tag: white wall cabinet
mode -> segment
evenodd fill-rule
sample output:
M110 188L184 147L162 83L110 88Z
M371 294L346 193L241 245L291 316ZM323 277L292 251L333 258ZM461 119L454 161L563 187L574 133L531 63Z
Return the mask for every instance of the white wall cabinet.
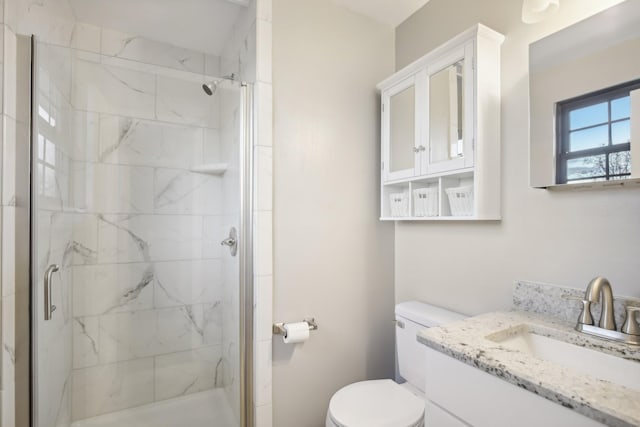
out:
M381 220L423 219L500 219L500 47L505 37L483 25L477 24L380 83L382 113Z
M604 427L605 425L487 373L427 347L426 358L427 369L425 394L427 401L425 415L425 425L460 427L529 427L552 426L575 427Z

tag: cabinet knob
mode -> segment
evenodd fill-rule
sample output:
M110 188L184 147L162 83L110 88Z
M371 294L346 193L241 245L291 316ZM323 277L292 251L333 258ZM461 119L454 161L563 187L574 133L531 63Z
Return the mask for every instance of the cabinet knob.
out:
M420 148L418 147L413 147L413 151L414 153L418 153L420 150Z

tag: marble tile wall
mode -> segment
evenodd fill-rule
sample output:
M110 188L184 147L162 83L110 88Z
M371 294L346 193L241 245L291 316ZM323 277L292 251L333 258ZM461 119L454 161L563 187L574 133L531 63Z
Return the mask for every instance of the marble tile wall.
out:
M33 34L53 42L63 40L75 21L67 0L0 0L2 20L2 87L2 124L3 160L2 183L2 333L3 366L0 401L1 413L0 425L4 427L28 426L30 421L29 398L29 285L28 246L29 218L27 209L29 146L29 57L25 55L24 44L16 34ZM44 415L37 426L68 426L70 422L70 390L69 375L71 367L70 303L69 270L65 267L55 279L54 298L57 302L56 318L42 331L41 351L49 356L37 368L43 375L42 398L37 398L37 409ZM50 262L60 262L65 253L64 238L69 232L70 216L63 211L69 204L69 194L65 190L68 178L62 171L68 171L69 159L65 152L56 147L48 153L60 171L57 177L51 175L36 184L42 189L46 186L52 203L43 200L42 222L36 233L42 235L44 251L38 253L38 271L42 273L41 265ZM59 68L52 58L43 58L41 65L42 75L50 74L52 85L42 87L49 93L59 97L56 101L61 105L68 104L70 76L64 68ZM64 108L56 113L59 129L69 129L62 122L69 116ZM49 132L49 139L59 142L60 132ZM41 313L42 305L34 309Z
M221 74L235 73L242 79L253 82L254 106L254 139L253 143L254 171L254 209L253 226L254 238L253 245L254 267L253 287L254 297L254 354L253 367L254 373L253 408L256 427L272 427L272 391L271 378L272 364L271 341L273 279L272 254L272 95L271 62L271 0L252 0L249 4L246 14L237 21L234 31L221 57ZM234 408L234 413L238 414L239 408L232 403L238 394L237 386L233 384L226 389L228 398ZM228 348L233 348L231 341ZM230 312L229 319L234 315Z
M72 421L226 385L219 365L224 365L222 344L223 268L219 243L223 238L223 177L191 172L191 166L220 161L219 94L208 98L201 89L202 77L187 70L167 72L168 63L161 66L136 63L123 58L127 56L142 60L148 54L157 59L163 51L158 43L150 51L133 38L125 47L113 31L102 30L102 48L121 56L117 62L105 55L71 49L73 81L70 93L74 108L74 146L81 147L72 162L71 189L73 212L71 268L73 284L72 300L73 334ZM204 61L184 62L186 68L203 67ZM90 32L86 26L77 31Z
M48 424L67 427L73 419L141 403L158 400L226 384L234 378L223 375L221 290L207 285L202 277L224 277L230 264L223 264L219 243L225 213L203 193L221 188L216 179L187 172L191 165L221 160L219 106L200 99L201 74L221 76L221 59L76 22L67 0L0 0L2 15L2 65L15 63L15 33L33 33L49 44L48 71L60 98L59 128L71 129L71 137L57 138L55 146L57 173L42 180L43 192L39 222L46 249L40 253L40 267L55 259L64 265L54 300L62 302L54 330L61 342L74 340L71 354L51 348L60 364L51 371L59 379L52 382L51 403L45 403ZM25 369L13 364L28 347L26 326L29 321L16 312L28 304L28 284L25 278L13 280L10 275L20 275L20 268L6 268L16 262L6 255L18 240L11 234L27 217L20 204L20 196L3 189L2 196L2 373L0 387L0 425L10 427L26 425L28 413ZM17 84L6 84L7 76L0 65L3 78L3 159L19 156L21 147L14 143L28 135L25 121L18 120ZM237 73L252 81L255 77L255 22L241 40L246 46ZM163 353L149 355L122 326L128 322L155 323L148 345ZM71 401L84 394L84 402L71 413ZM17 177L3 171L3 186ZM94 285L115 277L109 288ZM21 162L3 161L5 169ZM140 183L151 184L153 191L145 191ZM76 306L82 307L78 315L69 315ZM184 338L172 341L163 333ZM97 292L98 298L88 299L89 292ZM14 382L14 369L22 378ZM74 376L63 378L72 367ZM91 387L91 393L84 393L81 387ZM147 75L153 75L153 88Z
M254 187L254 299L254 412L256 427L272 427L272 335L271 328L274 321L272 314L273 310L273 241L272 234L273 212L272 204L273 132L272 83L272 0L255 0L252 7L255 7L255 23L250 33L255 42L254 51L250 51L247 56L254 60L255 83L255 94ZM249 70L253 67L245 67Z
M246 14L237 21L233 34L227 44L220 61L221 74L225 75L234 73L244 80L253 82L254 106L254 195L253 240L254 272L253 282L254 290L254 373L253 408L256 427L272 427L272 337L271 326L273 322L272 313L273 280L272 239L272 72L271 50L272 0L253 0L249 4ZM237 415L239 410L236 404L238 389L234 382L226 389L228 398ZM233 340L225 341L226 348L233 349ZM231 312L225 318L225 328L227 319L238 318ZM230 371L237 372L237 368L231 365ZM224 307L237 307L234 303ZM229 360L239 360L231 356Z

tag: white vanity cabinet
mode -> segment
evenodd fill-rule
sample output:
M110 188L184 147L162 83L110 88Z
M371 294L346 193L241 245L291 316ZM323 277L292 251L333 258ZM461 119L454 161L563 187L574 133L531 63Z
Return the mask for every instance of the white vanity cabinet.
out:
M505 37L483 25L477 24L380 83L377 88L381 91L381 133L382 153L381 176L381 220L420 219L425 220L500 219L500 47Z
M468 365L428 347L426 353L427 374L425 393L426 399L425 426L454 427L531 427L552 426L575 427L605 427L605 425L585 416L494 376L479 369Z

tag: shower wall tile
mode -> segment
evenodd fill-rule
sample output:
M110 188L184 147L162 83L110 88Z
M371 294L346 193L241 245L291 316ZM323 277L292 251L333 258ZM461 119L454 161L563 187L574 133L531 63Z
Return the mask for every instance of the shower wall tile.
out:
M98 162L98 148L100 137L100 114L95 112L90 112L73 110L73 131L68 143L72 147L71 152L73 161L94 162Z
M94 214L89 214L77 213L72 215L72 241L69 247L70 257L70 261L72 265L78 265L95 264L98 260L98 216Z
M72 83L72 50L66 47L51 45L44 45L39 48L38 53L38 83L41 91L44 92L45 98L40 97L40 101L49 100L57 104L64 102L69 103L71 99ZM60 100L56 99L59 97L63 98Z
M273 178L272 167L273 162L272 155L272 147L257 146L254 149L257 173L255 181L256 191L256 210L261 211L271 211L273 194L272 187Z
M221 323L219 302L211 304L202 304L162 309L108 314L100 317L99 343L99 358L101 364L189 350L209 345L221 344Z
M256 17L258 21L272 22L272 6L273 0L259 0L253 2L256 3Z
M200 74L205 73L205 54L191 50L178 47L137 36L120 32L105 28L102 31L102 42L101 51L102 55L113 56L133 60L154 65L188 71Z
M222 77L223 75L221 72L220 65L221 59L219 56L210 54L205 54L205 75L213 77Z
M71 383L70 379L67 379L67 383L65 385L62 397L56 417L54 426L58 427L69 426L71 425Z
M271 275L272 271L272 222L272 211L259 211L254 213L254 230L255 235L254 242L254 262L255 274L259 276Z
M16 204L15 184L16 170L16 120L8 116L3 116L2 122L3 126L2 143L2 169L5 177L2 181L2 206L10 206Z
M272 83L272 24L270 21L258 20L256 29L258 42L256 49L257 61L256 73L257 81L268 83Z
M75 205L88 212L109 214L132 213L152 213L154 203L151 189L154 183L153 168L127 166L97 163L75 162L73 172L74 176L73 183L78 188L74 188L74 195L77 201L80 197L84 202L83 206Z
M101 33L102 29L100 27L93 25L84 23L76 22L74 28L71 38L71 47L77 49L98 53L100 53L101 43Z
M242 80L254 82L255 80L256 49L255 26L256 19L254 2L252 2L243 12L234 25L231 35L227 41L221 57L221 71L223 75L234 73Z
M151 261L150 250L150 243L153 232L153 225L151 222L153 217L141 215L106 215L98 214L97 218L98 224L98 263L105 263L146 262Z
M215 258L221 258L223 249L220 243L228 234L228 228L224 227L222 223L222 218L219 216L203 216L203 231L202 235L203 239L203 248L202 257L206 259Z
M73 326L73 368L76 369L89 367L97 365L99 361L99 317L93 316L91 317L74 317Z
M99 126L100 131L99 140L99 162L108 163L138 165L187 169L202 162L203 151L202 147L205 129L198 127L173 124L108 115L101 115Z
M11 427L15 426L15 395L12 390L7 386L4 391L0 392L1 399L2 405L2 411L0 415L0 422L3 426L7 426Z
M155 308L181 306L202 303L214 303L221 299L221 261L217 259L209 260L181 261L158 262L154 264L155 272L154 304Z
M221 143L220 130L216 129L209 128L205 128L204 131L203 163L205 164L216 163L224 162L229 160L222 156L221 149Z
M17 34L34 34L38 36L40 41L62 46L69 46L71 41L75 21L75 17L68 0L16 0L5 2L5 21Z
M77 58L74 62L73 105L80 110L123 115L132 117L153 119L155 102L155 75L97 63Z
M17 43L16 34L7 26L3 26L3 53L4 57L3 66L3 113L15 119L17 118L16 106L17 96L17 88L16 84L17 76L17 68L15 64L17 63Z
M2 214L2 220L5 227L1 235L2 261L1 276L2 282L1 297L6 297L7 301L11 301L16 291L15 284L15 244L16 240L15 219L15 208L6 206L2 206L1 210ZM4 319L0 325L5 323ZM1 373L0 378L2 378Z
M71 260L73 256L73 214L66 212L40 210L38 213L38 226L36 231L39 244L37 257L38 269L42 275L48 265L55 263L65 267L71 264Z
M140 359L76 370L72 374L72 419L77 420L153 402L154 396L153 357Z
M217 215L221 213L221 177L175 169L169 169L157 168L155 172L154 212L158 214L194 214Z
M156 215L150 218L153 225L153 235L151 239L151 258L154 260L175 260L200 259L202 254L203 240L202 232L203 220L201 216L173 215Z
M255 413L255 427L273 427L273 412L272 403L258 406L254 407Z
M272 85L267 83L259 82L255 85L257 109L260 113L257 114L256 121L256 131L257 137L254 143L259 146L272 147L273 121L272 109L273 102Z
M203 244L203 220L202 216L178 215L100 215L98 217L98 239L99 243L98 258L99 263L113 263L151 261L201 259Z
M13 386L15 378L15 301L14 294L4 295L2 299L2 324L7 327L3 327L1 367L2 369L0 373L1 385L3 390L10 390ZM5 397L14 397L11 395L5 395Z
M70 284L64 279L66 275L61 272L56 275L59 279L54 281L52 299L57 308L53 313L52 319L48 321L45 328L43 320L39 320L38 329L40 333L38 350L37 367L40 377L39 386L38 413L43 414L46 420L56 420L59 413L66 406L64 400L66 389L70 386L69 379L72 367L72 331L70 319L70 306L68 299ZM38 312L42 313L43 308L40 304ZM41 294L38 300L42 301Z
M218 128L218 113L219 105L217 96L211 97L203 96L203 92L201 86L189 81L161 76L157 76L157 90L156 119L176 123L206 127L211 128Z
M273 276L256 276L254 279L254 299L257 303L254 309L254 323L255 339L258 341L264 341L272 339L273 310L272 306L273 294Z
M185 395L210 389L216 387L216 369L221 359L221 346L210 346L190 351L157 356L155 360L155 395L157 401Z
M203 240L202 231L203 218L199 216L185 215L105 215L99 214L98 219L98 263L113 263L130 262L202 259Z
M126 312L153 308L154 266L148 263L128 263L124 264L111 264L80 266L73 267L73 316L88 316L127 311Z
M254 386L255 387L254 391L255 395L254 400L254 404L258 406L271 403L272 373L272 343L270 339L268 340L258 341L255 346L255 352L254 365L255 369Z

